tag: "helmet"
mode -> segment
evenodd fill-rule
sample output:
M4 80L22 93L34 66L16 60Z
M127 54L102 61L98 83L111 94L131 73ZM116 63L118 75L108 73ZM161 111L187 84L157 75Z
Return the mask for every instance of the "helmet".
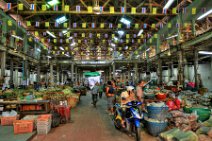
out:
M131 91L135 89L134 88L133 86L127 86L127 91Z

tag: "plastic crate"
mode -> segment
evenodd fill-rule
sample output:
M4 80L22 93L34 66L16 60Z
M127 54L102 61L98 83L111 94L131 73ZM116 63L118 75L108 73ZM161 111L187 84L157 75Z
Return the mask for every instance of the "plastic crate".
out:
M69 121L70 121L71 114L70 111L71 107L69 106L57 106L55 107L57 111L61 116L61 120L62 118L61 123L65 123Z
M38 121L40 119L50 119L51 120L52 119L52 115L50 114L42 114L44 115L39 115L38 117Z
M8 126L13 125L13 122L17 120L18 118L19 120L19 115L15 116L3 117L1 117L1 125L4 126Z
M16 120L16 122L15 120L13 124L14 128L14 134L29 133L33 132L33 127L34 121L32 120Z
M155 122L146 121L147 127L148 132L152 135L155 136L157 136L166 129L167 125L168 125L166 121L165 123L165 121L161 123Z

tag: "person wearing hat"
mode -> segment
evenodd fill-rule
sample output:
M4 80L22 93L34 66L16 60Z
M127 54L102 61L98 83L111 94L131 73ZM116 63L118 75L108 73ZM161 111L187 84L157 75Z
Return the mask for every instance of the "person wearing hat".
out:
M136 100L134 92L134 87L132 86L127 86L127 90L121 93L121 104L122 106L128 103L129 102ZM122 110L122 125L124 129L125 127L125 123L124 125L126 113L126 108L123 107Z

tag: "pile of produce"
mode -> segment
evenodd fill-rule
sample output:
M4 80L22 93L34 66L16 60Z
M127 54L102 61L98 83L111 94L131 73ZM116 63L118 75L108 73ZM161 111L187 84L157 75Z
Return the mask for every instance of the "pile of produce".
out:
M173 124L173 126L178 128L183 131L191 131L189 130L195 131L199 128L200 124L198 123L197 122L197 118L198 118L196 114L186 114L181 111L178 111L177 110L169 112L171 113L171 117L169 118L169 122Z
M210 119L202 123L201 122L201 126L196 132L197 136L198 134L199 140L200 141L211 141L212 139L212 118L210 118Z
M181 131L181 130L177 128L173 128L173 129L167 131L160 134L160 136L163 140L168 141L198 141L198 137L197 136L194 132L190 131L185 131L187 132Z

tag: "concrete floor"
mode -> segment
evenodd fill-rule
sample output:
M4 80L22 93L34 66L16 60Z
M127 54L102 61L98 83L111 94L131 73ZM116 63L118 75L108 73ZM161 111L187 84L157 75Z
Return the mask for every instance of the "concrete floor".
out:
M106 109L106 105L107 105L105 97L99 100L97 104L97 108L94 108L91 104L91 98L89 94L86 95L88 96L82 96L79 104L76 108L72 109L72 117L73 123L63 124L56 128L52 129L50 133L47 135L37 135L31 140L34 141L87 141L134 141L134 138L129 136L126 134L122 132L115 129L112 122L111 117L107 114ZM141 136L143 141L157 141L157 138L151 136L146 133L147 132L142 131Z

